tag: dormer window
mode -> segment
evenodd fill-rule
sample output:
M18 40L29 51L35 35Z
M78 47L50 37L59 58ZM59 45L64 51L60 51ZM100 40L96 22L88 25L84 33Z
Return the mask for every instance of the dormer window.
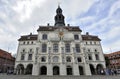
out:
M77 40L79 40L79 35L74 35L74 39Z
M45 40L47 39L47 34L43 34L42 39Z

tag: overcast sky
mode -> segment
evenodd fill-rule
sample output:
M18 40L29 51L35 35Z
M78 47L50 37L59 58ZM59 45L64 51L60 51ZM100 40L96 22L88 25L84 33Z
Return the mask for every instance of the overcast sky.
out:
M120 0L0 0L0 49L2 49L11 52L13 54L17 52L18 43L18 39L19 39L21 35L26 35L30 33L31 32L37 34L37 32L36 30L38 29L39 25L47 25L47 23L50 23L50 25L54 25L54 17L56 14L56 8L58 7L58 3L60 3L60 5L63 10L63 14L65 17L65 22L66 24L70 24L72 26L80 26L81 31L82 29L82 34L85 34L85 32L88 32L93 35L97 35L103 40L101 41L104 53L108 53L120 50L120 5Z

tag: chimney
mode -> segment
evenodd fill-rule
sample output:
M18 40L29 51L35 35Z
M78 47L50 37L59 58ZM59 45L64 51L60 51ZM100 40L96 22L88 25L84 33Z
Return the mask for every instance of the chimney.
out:
M29 34L32 35L32 33Z
M47 25L48 26L50 26L49 22Z
M67 24L68 28L70 25L71 24Z

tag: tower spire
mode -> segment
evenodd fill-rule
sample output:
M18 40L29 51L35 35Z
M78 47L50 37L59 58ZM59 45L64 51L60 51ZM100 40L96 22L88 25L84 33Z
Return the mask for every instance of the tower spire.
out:
M56 10L56 15L54 19L55 19L55 26L65 26L64 19L64 17L62 13L62 9L61 9L59 4L58 3L58 8Z

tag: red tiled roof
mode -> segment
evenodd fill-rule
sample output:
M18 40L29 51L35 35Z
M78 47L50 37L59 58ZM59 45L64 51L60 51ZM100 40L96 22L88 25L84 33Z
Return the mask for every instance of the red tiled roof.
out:
M118 52L113 52L109 54L105 54L105 56L111 56L115 55L120 54L120 51L116 51Z
M1 49L0 50L0 57L3 58L11 60L15 60L14 56L13 58L11 54L6 51L5 51Z
M28 35L21 36L21 38L17 40L19 41L32 40L37 40L37 35L33 35L32 34Z
M60 27L50 26L39 26L38 30L36 31L53 31L57 29L58 28ZM63 28L69 31L81 31L79 32L83 31L78 27L80 26L67 26L63 27Z
M87 35L82 35L82 39L88 41L101 41L100 37L99 39L98 36L88 35Z

